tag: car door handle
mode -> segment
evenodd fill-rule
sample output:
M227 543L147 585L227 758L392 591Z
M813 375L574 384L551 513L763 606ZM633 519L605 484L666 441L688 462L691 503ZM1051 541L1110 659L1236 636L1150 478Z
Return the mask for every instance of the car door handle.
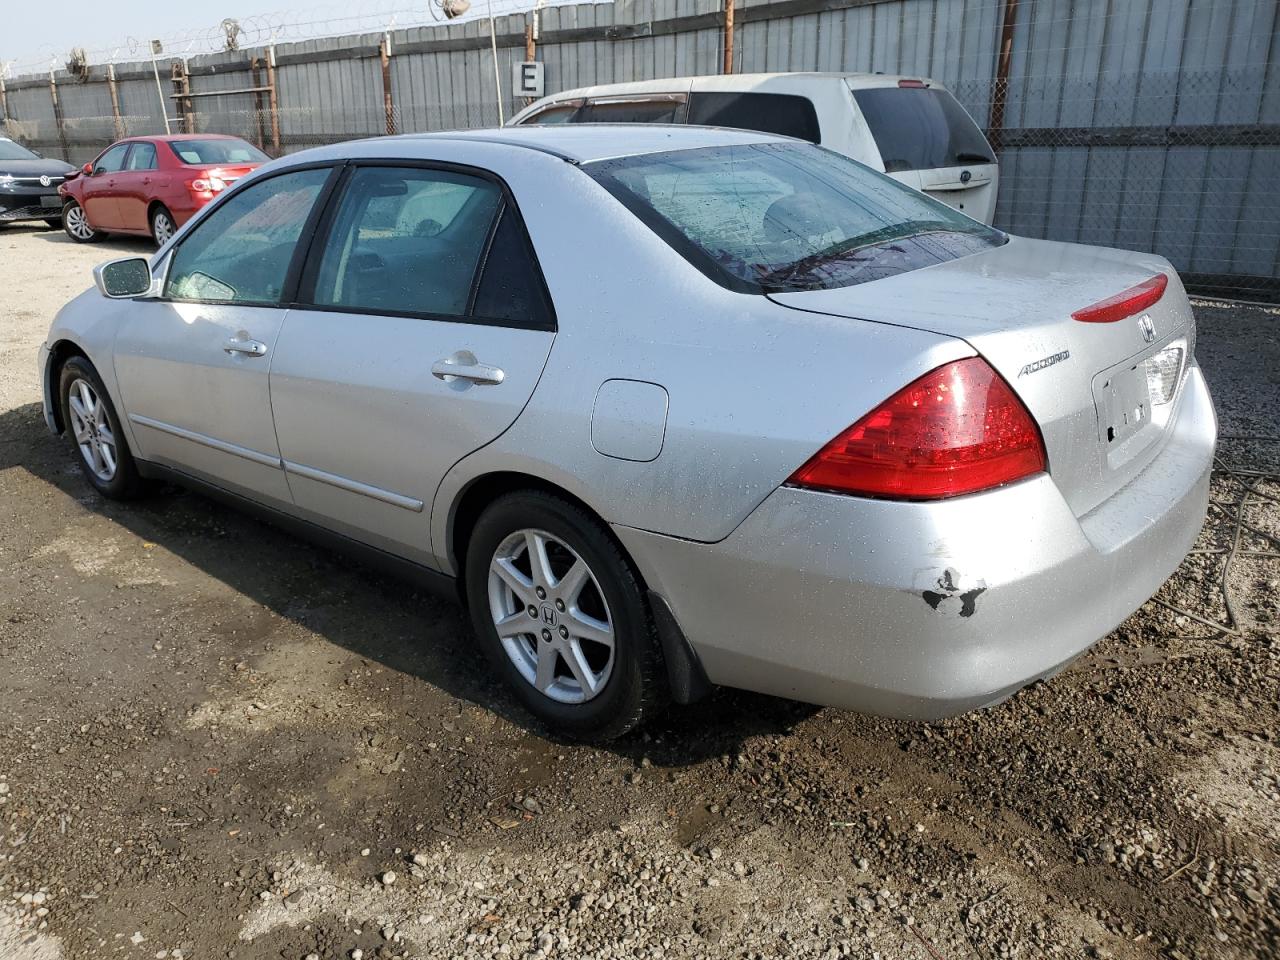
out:
M461 351L448 358L435 361L430 369L434 376L446 382L461 380L486 384L501 384L505 378L505 372L497 367L481 363L468 351Z
M224 342L223 350L228 354L237 353L255 357L264 356L267 352L267 344L251 339L242 339L233 336Z

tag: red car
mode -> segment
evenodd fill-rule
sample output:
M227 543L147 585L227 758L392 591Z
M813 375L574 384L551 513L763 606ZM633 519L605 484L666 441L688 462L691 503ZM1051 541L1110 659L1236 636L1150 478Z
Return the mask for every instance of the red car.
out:
M231 183L269 160L268 156L245 140L225 135L199 134L195 135L134 137L115 143L65 181L57 190L63 199L63 226L68 236L79 242L94 242L109 233L149 235L161 246L181 225Z

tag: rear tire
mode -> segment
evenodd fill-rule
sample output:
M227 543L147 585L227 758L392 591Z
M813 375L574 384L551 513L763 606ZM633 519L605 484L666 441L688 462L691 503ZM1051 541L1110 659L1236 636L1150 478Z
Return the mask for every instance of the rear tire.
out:
M172 215L164 205L158 205L152 213L151 218L151 232L153 240L156 244L157 248L162 246L173 236L177 228Z
M84 210L78 202L71 200L63 206L62 226L67 235L76 242L83 243L89 243L96 242L104 238L105 234L92 227Z
M598 520L570 501L539 491L522 491L500 497L483 512L471 533L465 560L466 597L476 636L492 665L530 712L551 728L571 738L598 742L613 739L633 728L668 699L663 662L654 626L641 583L622 552Z
M76 450L77 459L86 478L103 496L112 499L133 499L145 490L145 482L139 474L107 391L93 365L83 357L75 356L67 360L60 371L57 394L61 398L63 422Z

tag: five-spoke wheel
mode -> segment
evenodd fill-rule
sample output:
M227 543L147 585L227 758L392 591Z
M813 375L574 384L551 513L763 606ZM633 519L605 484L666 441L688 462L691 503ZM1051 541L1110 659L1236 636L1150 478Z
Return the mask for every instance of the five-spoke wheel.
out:
M553 728L578 738L600 740L616 737L630 728L667 695L663 666L652 619L639 578L606 527L580 506L552 493L524 489L498 498L477 519L466 547L465 588L474 627L487 656L528 709Z
M72 356L62 366L58 384L63 423L75 446L84 475L95 488L105 496L121 499L137 496L144 487L107 391L93 365L84 357Z

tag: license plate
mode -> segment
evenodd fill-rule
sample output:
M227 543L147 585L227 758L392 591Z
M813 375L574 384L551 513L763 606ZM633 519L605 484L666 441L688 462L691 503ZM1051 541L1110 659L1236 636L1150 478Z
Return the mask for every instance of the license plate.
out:
M1151 403L1145 369L1142 363L1126 366L1111 373L1100 386L1099 393L1100 426L1103 437L1109 446L1117 446L1144 427L1150 421Z
M61 208L61 198L56 195L43 195L40 199L42 207L49 208Z

